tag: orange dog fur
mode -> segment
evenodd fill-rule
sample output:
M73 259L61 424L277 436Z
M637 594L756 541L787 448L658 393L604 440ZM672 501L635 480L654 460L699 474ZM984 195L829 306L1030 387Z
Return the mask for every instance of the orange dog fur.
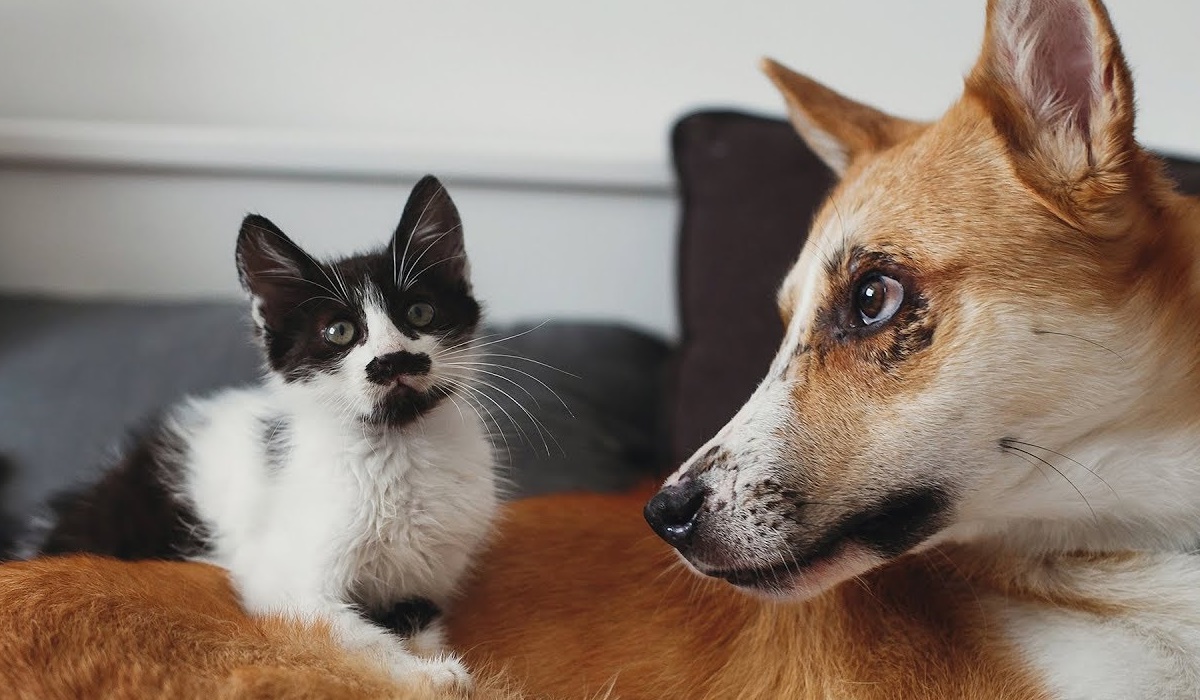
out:
M224 570L206 564L155 562L131 563L89 556L69 556L0 565L0 695L7 698L35 699L99 697L114 698L196 698L229 700L240 698L440 700L461 697L418 685L401 686L365 661L341 649L324 625L280 618L251 618L242 610ZM478 687L471 697L489 700L516 700L521 694L507 690L501 681L477 676Z
M904 558L820 598L800 603L779 603L746 596L721 582L700 579L682 565L669 547L649 532L640 513L648 492L624 496L589 495L553 496L516 503L507 509L500 537L484 556L481 575L450 619L451 644L465 652L468 665L503 664L533 692L568 698L606 690L622 700L696 700L700 698L885 700L923 698L996 698L1038 700L1049 697L987 621L984 609L1001 596L1045 603L1045 594L1032 583L1010 587L1006 574L964 552L936 550Z

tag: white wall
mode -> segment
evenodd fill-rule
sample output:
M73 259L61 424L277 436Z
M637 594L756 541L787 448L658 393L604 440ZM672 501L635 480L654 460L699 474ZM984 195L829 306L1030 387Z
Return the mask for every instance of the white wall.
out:
M760 1L668 0L389 1L385 0L0 0L0 287L64 292L193 295L235 291L228 256L237 216L254 208L276 218L322 251L382 239L400 208L403 183L427 170L446 175L462 202L481 290L500 317L568 312L618 318L672 333L673 217L664 137L680 111L700 105L731 105L777 111L778 100L755 66L760 55L770 54L853 95L908 116L933 117L955 97L981 37L984 3L962 0ZM1138 78L1141 138L1152 146L1200 156L1199 2L1192 0L1110 0L1109 5ZM186 253L186 270L159 270L146 262Z

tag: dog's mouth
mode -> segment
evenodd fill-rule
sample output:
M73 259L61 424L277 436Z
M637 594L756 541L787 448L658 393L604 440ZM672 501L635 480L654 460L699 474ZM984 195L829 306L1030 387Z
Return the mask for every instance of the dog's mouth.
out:
M773 566L753 568L716 570L704 572L708 576L721 579L735 586L742 588L771 590L791 587L787 584L802 570L795 565L780 564Z
M775 597L804 598L817 594L846 580L865 573L919 546L940 529L947 515L947 495L942 489L927 488L900 491L869 508L844 518L813 543L782 551L768 563L747 562L743 563L689 562L700 574L723 580L744 591Z
M772 598L805 599L816 595L850 578L864 573L884 563L884 559L853 543L846 542L830 553L804 560L791 560L771 565L710 569L696 567L700 573L724 581L745 592Z

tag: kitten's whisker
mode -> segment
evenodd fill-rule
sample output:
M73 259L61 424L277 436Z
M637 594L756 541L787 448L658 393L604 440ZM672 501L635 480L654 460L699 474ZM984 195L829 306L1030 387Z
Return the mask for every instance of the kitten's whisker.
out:
M321 300L327 300L332 301L341 305L345 304L339 299L327 296L313 296L299 303L292 307L292 311L300 308L311 302Z
M449 352L458 349L498 337L499 333L491 333L476 337L472 337L447 347L434 349L433 357L440 357ZM441 336L439 340L443 338L447 336Z
M548 319L535 326L524 331L496 340L476 344L471 346L470 350L474 350L480 348L485 347L521 337L540 329L549 323ZM448 357L467 351L465 350L459 350L453 353L444 351L435 353L435 357Z
M390 249L393 266L393 285L398 287L399 281L399 268L397 260L396 237L393 235L389 242L388 248Z
M293 242L292 246L308 259L325 278L331 287L337 286L330 277L324 266L318 260L305 250L297 246ZM290 243L286 238L275 231L251 224L252 228L271 235ZM347 295L345 302L349 305L350 300ZM330 291L336 296L338 296L337 292Z
M283 272L264 272L263 276L273 277L297 281L314 286L336 297L335 301L344 305L348 305L346 301L342 299L338 291L332 289L313 280Z
M331 264L330 269L333 273L334 277L338 284L345 298L349 300L351 296L343 278L336 266L332 265Z
M519 388L534 402L536 407L541 408L540 404L537 398L529 389L512 379L488 370L455 363L445 363L443 366L447 367L458 366L462 367L468 371L481 373L501 379ZM470 363L477 366L480 363Z
M582 379L582 377L544 362L519 355L488 352L480 355L481 358L506 358L520 360L538 365L570 377L576 379Z
M511 425L515 428L526 443L532 445L532 441L527 433L506 409L495 399L478 388L460 380L459 385L462 390L472 393L489 401L506 417ZM499 422L493 423L499 427ZM506 440L506 449L509 447Z
M539 384L554 396L572 418L575 418L569 407L559 394L547 384L536 376L517 368L496 363L480 362L447 362L443 366L457 367L490 367L498 369L505 369L519 373L533 380Z
M475 342L485 340L496 337L497 334L490 334L477 338L472 338L444 348L436 348L432 354L433 357L440 357L444 353L448 351L470 345ZM446 336L439 337L439 342L445 337Z
M477 396L485 399L498 409L507 419L510 425L516 430L518 435L524 443L532 447L534 443L529 434L517 420L499 403L497 399L486 392L462 379L458 379L456 375L446 375L450 380L458 382L460 388ZM493 423L503 436L504 434L499 422L493 416ZM506 448L509 446L505 437ZM470 381L478 381L472 377ZM492 412L488 411L490 417Z
M474 412L482 425L489 430L489 438L491 429L499 430L498 425L493 415L487 407L481 404L469 394L461 392L460 396ZM499 431L499 435L504 444L507 459L511 460L511 450L503 431ZM488 420L485 420L479 410L481 409L488 414ZM456 382L455 388L460 388L465 389L466 387L461 386L461 382ZM447 395L453 401L455 397L453 392Z
M557 440L544 424L520 402L518 401L510 394L496 385L481 379L475 379L480 384L490 388L500 393L515 404L531 421L537 431L544 445L548 457L550 453L549 446L545 436L549 435L550 440L554 442L561 452L565 455L565 451Z
M419 277L434 267L440 264L457 259L465 258L466 257L465 253L444 258L428 265L412 277L412 279L406 282L402 288L406 290L416 283Z
M437 195L444 192L444 187L439 186L439 190L426 201L424 206L408 235L406 239L405 247L402 255L399 270L403 272L406 268L407 255L411 245L412 240L420 227L430 206ZM394 283L399 287L401 283L398 276Z
M465 422L465 414L463 414L461 407L456 400L452 392L447 392L444 397L450 400L455 407L460 417L460 421Z
M409 279L411 272L421 260L441 239L457 230L461 229L461 222L439 234L433 240L429 242L417 257L413 261L406 271L401 284L401 289L407 289L412 283Z

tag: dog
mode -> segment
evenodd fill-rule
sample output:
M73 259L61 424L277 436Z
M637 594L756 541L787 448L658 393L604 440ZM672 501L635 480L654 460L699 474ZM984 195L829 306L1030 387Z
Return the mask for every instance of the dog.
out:
M425 678L401 684L365 655L346 651L338 643L327 620L247 615L224 570L204 563L155 561L129 562L83 554L4 563L0 571L0 696L19 699L80 698L152 698L337 700L341 699L448 700L468 697L468 693L436 688ZM524 696L499 674L483 672L470 696L482 700L519 700Z
M650 526L704 582L680 583L656 551L594 505L579 508L595 525L553 519L528 556L499 546L483 569L496 579L467 594L466 617L477 632L491 630L502 645L460 628L458 643L493 661L526 661L533 688L561 688L572 672L598 684L612 675L616 694L625 698L1200 698L1200 527L1200 204L1175 192L1160 163L1134 140L1134 82L1109 16L1099 0L989 0L983 48L958 100L934 123L888 116L769 60L764 69L782 92L796 131L840 179L813 222L809 240L777 294L785 338L765 378L741 410L667 481L644 508Z

